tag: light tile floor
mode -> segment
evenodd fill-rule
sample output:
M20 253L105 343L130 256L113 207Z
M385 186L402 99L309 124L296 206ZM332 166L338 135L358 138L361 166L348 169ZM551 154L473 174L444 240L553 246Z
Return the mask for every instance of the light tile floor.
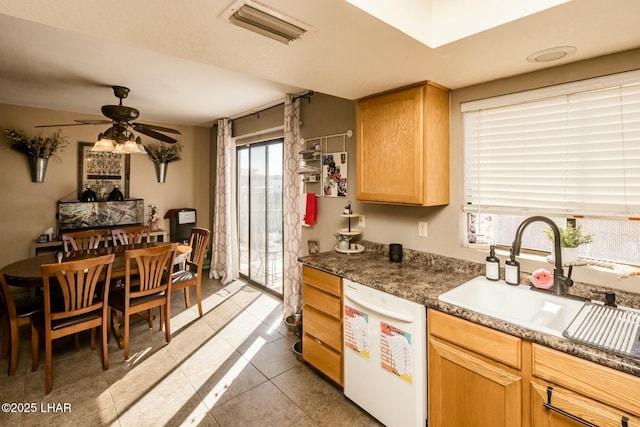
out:
M185 311L182 291L172 293L172 342L166 345L163 332L148 327L146 320L138 319L132 327L129 360L125 361L112 336L109 345L109 370L101 369L99 350L90 351L88 333L82 336L82 349L76 352L71 341L60 340L53 354L53 391L47 396L44 392L44 356L42 350L39 370L31 372L29 327L22 328L19 366L16 376L7 377L7 360L0 361L0 403L15 403L11 409L23 412L7 412L4 405L0 414L0 426L174 426L187 425L220 426L380 426L378 422L343 396L341 390L324 379L306 364L296 359L291 347L298 339L284 325L281 318L282 302L271 295L238 281L223 287L218 281L206 279L203 284L204 316L199 319L195 305Z

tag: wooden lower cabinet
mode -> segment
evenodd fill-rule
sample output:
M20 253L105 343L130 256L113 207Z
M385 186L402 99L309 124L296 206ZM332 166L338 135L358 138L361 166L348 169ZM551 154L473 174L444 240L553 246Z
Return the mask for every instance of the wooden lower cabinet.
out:
M452 316L428 309L428 388L428 427L495 427L499 426L554 427L600 426L605 427L640 427L640 378L525 340Z
M303 330L302 341L303 359L338 385L343 386L343 349L342 300L342 285L340 277L303 265Z
M533 343L532 360L531 405L533 426L577 426L585 424L573 419L574 417L598 426L624 426L623 418L627 419L627 426L640 426L640 378L555 350ZM560 411L545 408L545 403L549 404Z
M580 419L600 427L623 427L623 418L626 418L628 426L640 426L640 419L622 411L585 396L547 382L534 379L531 383L531 404L532 426L539 427L575 427L586 425L572 417ZM549 403L560 411L550 410L544 405Z
M457 427L461 426L494 427L521 427L522 413L521 407L523 382L519 370L459 346L459 339L464 337L452 330L452 334L443 338L429 335L428 354L429 363L428 370L428 422L429 427ZM451 321L456 323L460 320L440 313L434 312L437 316L429 315L428 327L440 330L441 322ZM469 324L472 329L480 328L495 332L477 325ZM446 329L442 335L448 335Z

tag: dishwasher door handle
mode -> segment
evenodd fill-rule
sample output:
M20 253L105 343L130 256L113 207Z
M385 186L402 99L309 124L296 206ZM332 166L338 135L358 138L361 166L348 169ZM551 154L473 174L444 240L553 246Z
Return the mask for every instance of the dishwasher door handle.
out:
M345 294L345 299L348 299L372 311L390 318L401 321L409 323L413 322L414 320L413 316L385 309L381 307L376 306L361 299L353 295L349 294Z

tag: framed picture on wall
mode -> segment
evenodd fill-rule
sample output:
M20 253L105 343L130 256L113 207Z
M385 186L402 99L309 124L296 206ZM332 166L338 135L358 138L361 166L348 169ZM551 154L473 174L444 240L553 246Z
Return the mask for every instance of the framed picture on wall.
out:
M314 240L308 240L308 252L311 256L313 254L318 254L319 250L319 246L318 241Z
M129 185L130 159L128 155L104 152L92 152L91 149L95 143L85 142L79 142L78 163L78 199L80 199L82 193L88 184L95 193L99 200L106 200L109 194L117 184L124 195L125 199L129 198Z

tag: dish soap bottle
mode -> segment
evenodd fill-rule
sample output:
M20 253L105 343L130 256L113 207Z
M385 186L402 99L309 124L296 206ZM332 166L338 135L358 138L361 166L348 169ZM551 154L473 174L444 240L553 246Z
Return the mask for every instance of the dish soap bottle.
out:
M516 259L512 248L511 247L509 259L505 261L505 282L512 285L519 285L520 271L520 264Z
M485 275L487 279L497 281L500 277L500 263L499 259L495 256L495 246L491 244L489 256L486 257L486 271Z

